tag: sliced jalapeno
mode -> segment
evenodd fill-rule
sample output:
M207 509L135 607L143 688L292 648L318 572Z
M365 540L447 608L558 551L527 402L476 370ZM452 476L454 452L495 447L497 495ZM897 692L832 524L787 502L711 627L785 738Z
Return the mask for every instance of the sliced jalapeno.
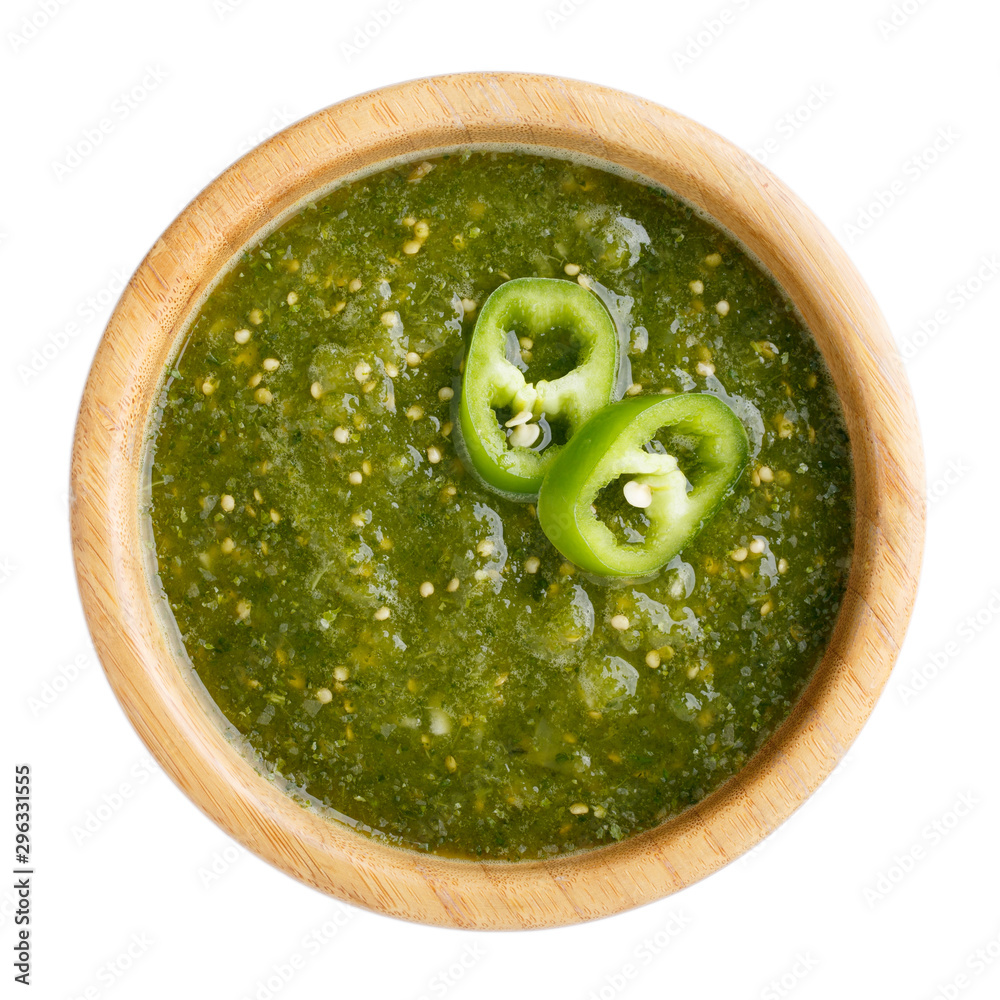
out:
M514 498L527 499L536 495L544 473L565 445L552 441L551 426L555 420L564 422L563 433L569 439L590 416L612 400L617 380L619 344L615 323L596 295L573 281L530 277L511 280L496 288L482 307L466 354L460 405L460 426L463 449L473 468L487 485ZM537 351L545 349L546 338L555 343L558 332L567 335L566 347L575 352L575 364L568 372L550 380L526 381L520 343L530 339Z
M545 474L537 502L538 519L549 540L566 557L586 571L605 576L645 576L663 567L693 539L718 509L746 466L749 448L746 431L738 418L722 400L707 393L626 399L600 410L570 439Z

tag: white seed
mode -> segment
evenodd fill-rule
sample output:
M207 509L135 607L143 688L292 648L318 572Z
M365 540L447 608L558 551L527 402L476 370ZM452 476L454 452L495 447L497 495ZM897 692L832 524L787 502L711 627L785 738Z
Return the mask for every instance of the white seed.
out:
M428 447L426 452L428 460L431 464L437 464L441 462L443 457L441 451L435 446Z
M731 553L731 559L735 562L741 562L745 561L748 555L748 549L745 547L739 547Z
M233 511L235 506L235 500L233 496L226 494L221 497L220 501L220 505L223 511L228 512L226 513Z
M272 372L277 370L280 366L280 362L277 358L267 358L262 362L262 366L265 371Z
M346 666L338 666L334 668L333 675L335 680L342 683L348 680L350 675L349 670Z
M261 387L256 390L255 394L255 398L258 403L263 405L267 405L271 403L273 399L272 393L265 387Z
M323 389L321 383L318 381L314 381L310 387L310 393L313 398L319 400L323 394Z
M438 398L442 401L450 401L454 396L454 390L449 386L442 386L438 392Z
M638 508L645 508L649 507L652 501L652 491L649 484L641 483L634 480L630 480L623 486L623 493L627 502L631 505Z
M774 605L771 599L769 597L760 608L761 617L766 616L772 613L774 609Z
M626 389L626 395L631 396L635 396L642 392L643 387L641 383L633 383Z
M758 471L758 475L761 482L769 483L773 481L773 471L767 466L762 466Z
M420 240L425 240L428 238L430 231L428 223L424 219L415 224L414 231L415 237Z
M580 265L573 263L567 263L564 267L564 271L567 276L574 277L580 274L581 269Z
M630 625L629 619L624 614L617 614L611 618L610 622L611 626L617 630L622 631L627 630Z
M262 373L255 373L250 379L248 383L250 388L254 388L259 385L262 379Z
M317 690L316 693L316 698L320 703L325 704L331 702L333 697L332 693L329 689L324 687Z
M359 485L362 483L363 479L362 473L359 471L353 471L348 475L348 480L351 485Z
M294 291L290 291L286 297L286 301L289 306L297 304L299 299L298 294Z
M531 351L534 345L533 340L529 337L520 337L519 340L519 344L523 351Z
M385 364L385 369L386 375L392 378L396 378L399 374L399 370L396 365L390 362Z
M718 314L724 317L730 312L730 306L727 300L721 300L717 302L715 307Z
M360 383L364 383L371 372L371 366L366 362L362 361L357 364L354 370L354 378Z
M514 447L530 447L539 439L542 430L538 424L530 423L524 423L514 428L509 438L510 444Z
M460 580L456 577L450 580L445 589L449 592L456 592L460 585Z
M404 254L411 255L418 253L421 248L422 244L420 240L415 239L409 240L404 243L402 249Z
M387 619L390 615L390 610L384 606L375 611L373 616L375 620L382 621Z
M696 295L701 295L704 290L704 285L702 281L698 280L694 280L689 283L689 287L692 293Z
M350 432L348 428L342 425L335 428L333 434L335 441L341 444L344 444L348 442L350 438Z
M482 556L487 557L493 554L495 547L494 543L488 539L484 539L477 544L477 552Z
M272 509L269 513L270 518L272 523L276 524L280 523L281 519L281 514L276 510Z
M251 610L251 605L249 601L241 600L236 604L236 610L238 617L242 620L249 617Z
M532 411L526 407L505 422L505 426L509 428L528 423L532 418Z
M765 551L766 545L764 539L759 538L755 538L748 546L750 552L756 554L760 554Z
M362 282L360 278L356 278L351 280L347 287L350 292L356 292L362 288Z
M704 259L704 263L710 267L717 267L722 264L722 259L720 253L714 253L707 255Z
M424 415L424 411L422 407L416 404L409 407L406 411L406 417L412 421L420 420Z
M714 364L707 362L699 362L696 366L696 370L698 374L704 377L707 377L714 374L716 370Z
M381 314L381 320L382 324L388 327L394 326L398 317L397 313L393 311L386 311Z
M525 561L524 566L525 572L532 575L538 572L540 565L540 559L536 556L531 556Z
M589 805L578 802L573 804L568 808L572 815L584 815L589 813Z
M475 311L478 305L476 301L470 298L462 298L461 302L464 314L468 315Z
M239 329L234 334L234 339L237 344L245 344L251 339L251 332L247 329Z
M787 572L789 568L789 564L787 560L783 556L779 561L777 566L779 574L783 574Z
M235 550L235 544L232 538L226 537L221 544L221 549L223 553L228 554Z
M426 581L420 584L419 590L420 596L424 598L427 598L433 595L435 589L433 583Z
M661 657L658 651L652 650L645 655L645 661L648 667L655 669L661 665Z
M418 367L422 360L418 352L411 351L406 353L405 359L408 366L413 367Z

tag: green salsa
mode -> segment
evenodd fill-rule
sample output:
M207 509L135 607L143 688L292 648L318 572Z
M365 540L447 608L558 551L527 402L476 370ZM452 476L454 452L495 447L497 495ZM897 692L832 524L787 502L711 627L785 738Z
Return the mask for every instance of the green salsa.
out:
M201 306L166 377L151 432L150 537L166 606L200 683L264 770L302 802L389 843L445 855L512 860L551 856L613 842L658 824L702 799L743 766L785 717L825 650L843 594L852 551L853 509L849 442L835 392L815 343L773 280L724 232L663 189L587 162L482 147L389 166L345 183L306 206L246 251ZM709 392L727 401L748 431L750 461L721 510L664 570L647 579L602 579L566 562L540 529L534 505L501 497L465 469L455 443L462 360L480 307L499 284L526 275L578 281L603 299L622 339L619 396ZM573 367L572 344L513 332L512 351L532 378L553 377ZM642 536L643 512L607 490L593 506L623 543ZM684 440L668 443L684 468Z

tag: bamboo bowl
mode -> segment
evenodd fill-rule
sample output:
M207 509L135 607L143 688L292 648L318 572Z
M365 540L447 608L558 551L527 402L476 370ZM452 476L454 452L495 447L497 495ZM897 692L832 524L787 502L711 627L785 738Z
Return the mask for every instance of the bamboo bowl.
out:
M260 857L322 892L393 916L452 927L494 929L554 926L604 916L666 896L712 873L760 841L804 802L842 757L872 710L894 662L909 618L918 576L924 528L923 465L913 401L885 320L844 251L802 203L757 161L704 127L645 100L604 88L546 76L488 73L412 81L348 100L297 123L250 152L209 185L167 229L130 280L101 341L82 400L72 460L72 535L80 592L92 636L112 687L141 738L176 783L211 819ZM446 859L380 844L301 807L267 781L234 747L186 677L160 623L141 546L139 509L148 423L163 372L198 304L245 244L312 193L374 163L435 149L478 143L514 143L590 155L644 174L715 218L759 258L799 309L825 357L842 402L853 447L856 500L856 541L848 588L827 653L789 717L745 768L702 802L659 827L610 846L544 861L480 862Z

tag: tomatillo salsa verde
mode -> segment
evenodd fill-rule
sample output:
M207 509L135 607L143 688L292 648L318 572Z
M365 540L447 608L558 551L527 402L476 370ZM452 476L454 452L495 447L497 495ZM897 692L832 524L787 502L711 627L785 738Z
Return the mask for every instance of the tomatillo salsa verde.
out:
M251 246L203 303L166 378L151 436L150 536L165 600L197 677L264 770L300 801L389 843L450 855L511 860L544 857L612 842L651 827L697 802L741 768L787 714L826 646L843 593L853 545L850 447L836 396L817 347L771 278L717 227L660 188L587 162L480 148L387 167L339 186ZM476 376L494 414L461 407L463 371L490 293L522 278L557 281L558 306L509 303ZM469 425L500 470L526 482L491 481L467 452ZM545 522L569 511L572 531L549 541ZM525 448L539 459L507 460ZM584 448L585 426L598 445Z

